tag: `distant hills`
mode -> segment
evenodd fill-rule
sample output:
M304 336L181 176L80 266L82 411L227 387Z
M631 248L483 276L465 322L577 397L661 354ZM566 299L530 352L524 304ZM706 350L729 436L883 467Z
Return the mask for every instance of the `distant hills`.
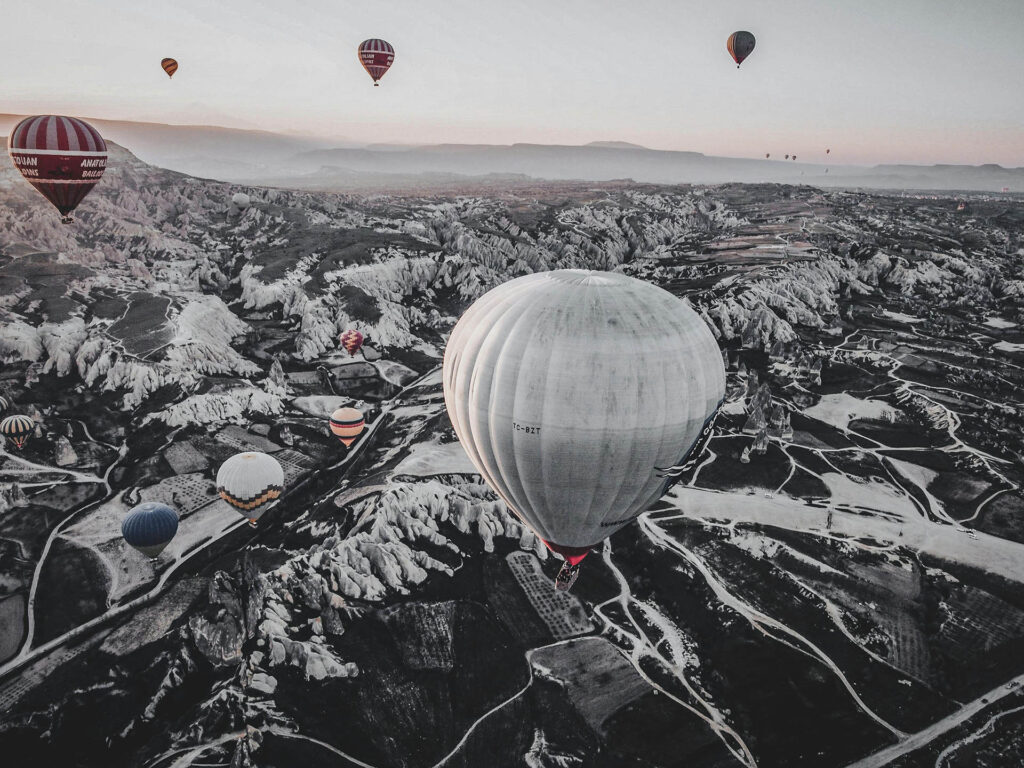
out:
M647 148L633 143L621 141L594 141L587 144L584 146L624 149L647 149Z
M653 183L784 183L820 186L889 189L965 190L999 192L1006 186L1013 192L1024 192L1024 168L1006 168L996 165L892 165L866 166L829 165L778 160L707 156L697 152L655 150L622 141L599 141L580 146L519 143L510 145L468 144L410 145L380 144L367 145L241 129L90 119L106 137L125 146L146 162L197 176L228 181L322 190L341 191L372 187L427 187L436 182L508 177L560 180L604 181L622 179ZM0 114L0 132L7 134L21 116Z
M526 144L500 145L437 145L379 150L372 148L338 148L311 150L291 157L292 174L274 179L279 184L319 189L343 188L354 181L353 176L443 174L477 177L492 174L524 176L547 179L603 181L621 179L655 183L782 183L837 187L998 191L1007 186L1013 191L1024 191L1024 169L1006 169L996 165L974 166L937 165L933 166L888 165L871 167L815 164L780 160L716 157L694 152L652 150L623 142L596 142L582 146Z
M225 180L243 177L250 178L266 174L270 167L298 153L334 146L339 143L256 130L248 130L199 125L173 125L144 122L106 120L85 117L106 138L130 149L137 157L149 163L195 176ZM23 115L0 114L0 135L7 136Z

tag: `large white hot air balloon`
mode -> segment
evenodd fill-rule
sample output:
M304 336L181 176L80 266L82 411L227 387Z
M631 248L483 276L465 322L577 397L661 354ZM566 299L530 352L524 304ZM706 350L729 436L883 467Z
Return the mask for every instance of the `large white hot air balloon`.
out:
M562 270L528 275L496 287L471 306L454 328L444 354L443 381L446 406L457 436L483 478L548 546L567 560L556 586L567 588L575 578L578 564L591 548L634 519L665 492L668 470L686 457L724 397L725 372L719 347L704 322L685 302L651 284L616 273Z
M263 452L243 452L232 456L221 465L216 476L216 486L219 495L254 526L256 522L279 497L283 489L284 479L283 469L277 460Z

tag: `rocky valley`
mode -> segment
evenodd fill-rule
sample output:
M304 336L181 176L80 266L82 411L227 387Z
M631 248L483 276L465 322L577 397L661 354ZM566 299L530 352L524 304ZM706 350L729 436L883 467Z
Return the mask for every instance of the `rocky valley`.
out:
M1024 202L1012 195L897 193L768 184L682 185L521 180L506 187L363 196L231 185L160 169L113 145L110 168L71 226L64 226L5 159L0 166L0 393L37 425L24 451L0 447L0 753L45 765L438 768L442 766L796 768L1014 765L1024 753L1024 438ZM559 563L478 477L448 423L439 370L447 335L470 302L513 276L564 268L616 271L646 280L687 299L718 339L728 373L727 396L707 448L654 507L589 557L571 594L550 589ZM286 471L283 499L253 529L215 493L217 464L244 448L272 453ZM119 520L139 499L167 502L181 518L177 538L155 563L121 541ZM327 417L344 404L367 414L367 431L347 451L327 431ZM364 352L351 357L337 342L349 327L365 334ZM241 190L252 200L244 210L230 201Z

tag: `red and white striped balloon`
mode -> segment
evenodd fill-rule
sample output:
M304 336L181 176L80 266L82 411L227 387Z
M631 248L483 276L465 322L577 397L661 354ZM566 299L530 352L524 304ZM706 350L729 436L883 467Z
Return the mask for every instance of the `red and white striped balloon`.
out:
M8 151L14 164L25 178L62 213L62 221L69 224L73 219L71 213L99 181L105 171L107 160L107 146L99 132L86 122L77 118L53 115L27 117L15 126L9 138Z
M381 39L369 39L364 41L359 45L358 54L360 61L373 80L374 86L378 86L380 80L388 70L394 61L395 51L391 44Z

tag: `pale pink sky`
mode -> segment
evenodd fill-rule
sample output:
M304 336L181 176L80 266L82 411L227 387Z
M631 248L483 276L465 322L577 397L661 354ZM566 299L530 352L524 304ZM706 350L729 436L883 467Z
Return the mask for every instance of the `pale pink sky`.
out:
M92 117L289 130L361 141L416 143L584 143L596 140L625 140L653 147L734 156L792 153L813 162L830 146L832 164L898 162L1024 165L1024 3L1019 0L816 0L707 2L703 0L395 0L373 3L326 0L139 3L135 0L52 0L46 3L17 3L7 10L0 31L0 112L58 112ZM355 48L366 37L384 37L395 46L398 60L377 89L356 61ZM758 47L739 71L725 52L725 38L738 28L755 33ZM182 66L171 82L158 67L163 55L177 58Z

